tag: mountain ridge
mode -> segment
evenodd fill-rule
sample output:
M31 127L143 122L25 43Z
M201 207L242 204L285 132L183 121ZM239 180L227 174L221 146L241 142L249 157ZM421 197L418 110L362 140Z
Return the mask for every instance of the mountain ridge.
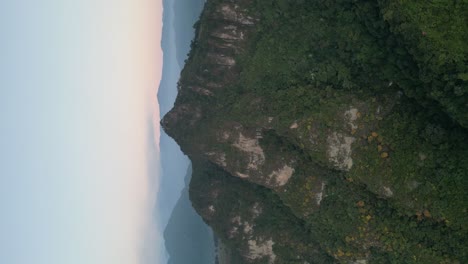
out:
M394 4L388 1L365 2L325 1L246 1L211 0L206 2L204 10L196 29L196 37L179 81L179 93L174 107L161 121L162 128L177 142L192 161L194 171L189 191L194 208L213 229L217 236L232 250L231 263L460 263L467 261L466 225L468 196L463 190L468 186L467 177L468 137L463 111L466 100L451 96L451 91L444 94L434 94L443 87L466 90L466 82L435 65L420 63L427 56L439 56L438 51L431 48L431 44L453 41L457 43L459 36L444 40L437 38L438 28L431 28L431 37L416 34L419 21L456 18L436 5L427 5L422 10L419 2ZM456 54L453 60L442 61L452 70L463 72L462 62L467 58ZM421 83L432 83L424 87L429 93L420 92ZM436 77L446 74L445 83L438 82ZM453 31L464 30L455 20ZM456 14L463 13L463 6L457 6ZM412 16L412 12L419 12L420 16Z

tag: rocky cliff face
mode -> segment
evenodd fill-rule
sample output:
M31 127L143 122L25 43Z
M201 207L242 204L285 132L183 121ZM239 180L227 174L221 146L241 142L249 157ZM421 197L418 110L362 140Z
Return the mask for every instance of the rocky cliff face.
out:
M179 93L174 107L161 121L162 126L192 160L194 172L190 189L191 199L196 210L224 242L233 249L232 263L384 263L397 260L404 255L423 263L433 255L448 263L462 259L463 243L450 256L444 248L448 246L436 238L442 229L458 237L465 235L463 208L453 210L440 206L443 189L448 187L444 185L429 195L428 190L436 186L434 182L426 181L429 171L445 166L442 160L432 167L428 161L438 155L440 143L457 145L456 151L463 151L467 141L443 139L436 144L425 139L426 132L432 138L447 132L452 125L440 124L422 107L417 106L390 80L382 78L365 84L377 86L378 92L364 92L360 89L348 90L319 84L320 70L315 62L305 68L307 76L274 85L289 85L289 89L275 86L276 93L261 91L256 87L268 82L268 78L276 78L274 71L278 61L274 50L282 45L281 33L298 39L292 43L302 42L308 32L304 33L283 21L288 27L286 32L279 21L264 22L268 17L255 1L209 0L197 26L196 38L179 82ZM293 55L279 60L295 69L304 58L313 58L312 51L329 44L317 42L295 60ZM317 30L322 30L326 17L325 12L309 18ZM296 11L298 23L301 27L307 23L309 11ZM288 14L279 3L274 14L280 18ZM466 136L464 129L453 126L453 134ZM453 169L463 171L464 162L459 158ZM420 235L424 232L430 233L431 244ZM346 49L346 45L338 44L332 50ZM415 111L416 118L408 117L408 111ZM363 21L354 21L357 27L363 27ZM347 44L356 42L354 34ZM365 79L356 72L356 80ZM467 201L457 193L452 196ZM449 225L450 221L456 221L455 227ZM401 242L405 248L396 249ZM298 0L298 6L307 5ZM370 32L365 41L376 32ZM455 228L464 229L456 234ZM412 226L404 230L400 226ZM289 70L285 67L279 74ZM341 78L340 72L334 78Z
M193 128L203 115L202 109L198 102L181 102L183 98L193 96L212 97L216 95L219 91L238 78L240 69L236 64L235 56L243 52L251 36L256 20L252 17L247 15L246 4L240 5L236 2L227 2L220 3L212 1L207 3L204 13L197 29L197 35L193 43L194 48L191 57L191 61L197 61L197 64L191 63L187 64L182 75L179 85L179 95L178 100L173 110L163 119L162 124L166 130L177 129L181 120L190 120L190 124L181 124L185 127L188 125Z
M222 101L226 89L240 77L241 69L237 62L238 55L246 51L252 38L258 18L248 10L249 1L225 1L217 2L213 1L208 3L198 28L191 59L186 65L179 84L179 95L174 108L162 119L162 126L170 136L174 137L184 151L194 161L194 170L203 171L207 167L215 166L227 177L234 177L275 190L279 190L287 185L295 170L298 160L292 152L272 144L265 149L261 142L266 131L272 128L268 121L256 127L246 126L240 122L225 117L221 120L213 115L213 107L216 101ZM283 231L273 235L257 228L265 229L265 222L273 208L265 211L261 196L254 191L238 182L228 185L218 179L211 179L192 189L192 196L196 196L194 206L207 222L211 224L228 245L236 244L237 263L275 263L279 261L273 249L275 243L296 245L305 244L298 239L280 242L272 239L293 234L290 227L284 226ZM232 188L247 191L235 201L247 203L241 207L234 206L227 212L222 211L226 199L221 197L233 195ZM313 255L316 248L306 254ZM296 259L304 259L302 255ZM311 247L304 245L304 249Z

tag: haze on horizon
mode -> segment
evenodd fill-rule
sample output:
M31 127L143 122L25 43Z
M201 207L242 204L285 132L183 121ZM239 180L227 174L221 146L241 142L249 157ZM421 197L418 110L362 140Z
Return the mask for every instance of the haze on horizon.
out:
M42 0L2 0L0 4L0 55L2 59L0 63L0 132L0 207L2 214L0 221L0 263L31 264L119 264L152 263L159 258L155 253L162 243L160 231L156 229L154 210L158 179L159 149L159 115L155 93L160 79L162 56L160 48L162 5L161 0Z
M188 184L191 175L190 162L173 139L168 136L165 132L161 131L160 147L161 151L161 173L160 190L157 201L158 229L164 231L164 243L160 249L160 260L156 263L183 264L205 264L214 263L215 253L213 235L211 230L194 210L188 196ZM172 108L177 94L177 84L194 35L193 25L198 19L204 4L205 0L163 0L164 6L162 44L164 55L163 73L158 94L158 99L162 116Z

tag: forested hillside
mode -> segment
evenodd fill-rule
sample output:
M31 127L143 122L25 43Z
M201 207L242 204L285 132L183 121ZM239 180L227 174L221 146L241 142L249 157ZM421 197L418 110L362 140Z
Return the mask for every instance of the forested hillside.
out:
M196 25L197 35L179 83L179 93L175 106L162 120L162 126L192 160L194 172L190 188L190 195L195 209L233 251L231 263L468 263L468 118L468 3L464 1L433 1L257 0L208 0L200 20Z

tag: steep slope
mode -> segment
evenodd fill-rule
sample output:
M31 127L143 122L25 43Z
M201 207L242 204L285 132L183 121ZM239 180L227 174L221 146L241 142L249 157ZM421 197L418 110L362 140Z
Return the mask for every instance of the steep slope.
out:
M438 64L448 67L432 67L432 61L422 62L418 52L430 57L440 56L440 50L430 46L462 41L456 36L443 41L435 36L441 28L433 27L425 33L417 36L418 42L408 41L414 32L406 29L430 18L444 20L463 32L467 30L459 27L468 8L463 4L454 7L453 17L437 4L428 4L422 13L419 5L397 5L384 1L241 1L213 0L207 2L197 29L197 36L179 82L179 93L174 107L161 122L168 134L173 137L193 162L194 173L190 188L190 196L197 211L223 241L237 252L234 263L467 263L468 244L464 239L467 235L468 139L464 114L467 100L463 97L468 88L463 78L467 60L466 49L457 44L446 55ZM461 95L452 96L453 88Z

